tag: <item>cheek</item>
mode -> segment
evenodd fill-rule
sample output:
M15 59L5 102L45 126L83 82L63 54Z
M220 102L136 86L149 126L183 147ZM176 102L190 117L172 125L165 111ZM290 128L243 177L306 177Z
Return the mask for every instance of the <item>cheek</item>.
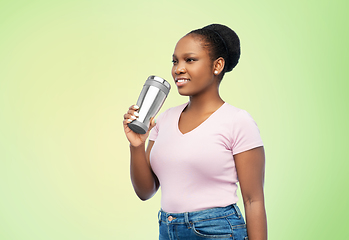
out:
M175 66L172 66L171 73L173 78L175 78Z

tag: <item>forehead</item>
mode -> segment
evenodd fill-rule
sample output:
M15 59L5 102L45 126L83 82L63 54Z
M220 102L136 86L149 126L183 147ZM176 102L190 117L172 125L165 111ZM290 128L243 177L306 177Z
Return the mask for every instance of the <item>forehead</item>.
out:
M180 56L180 55L192 53L193 54L206 54L206 52L204 48L202 47L201 42L199 39L194 37L190 35L186 35L188 36L185 36L178 41L174 50L174 55L176 56Z

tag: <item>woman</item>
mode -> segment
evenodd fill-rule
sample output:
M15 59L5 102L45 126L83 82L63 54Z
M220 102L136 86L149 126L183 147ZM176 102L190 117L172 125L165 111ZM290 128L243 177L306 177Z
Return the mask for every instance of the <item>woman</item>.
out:
M180 94L189 97L189 103L168 109L158 117L157 125L152 119L149 131L143 135L134 133L126 125L138 117L138 106L132 105L124 116L124 131L130 143L131 159L131 178L135 192L143 201L153 197L161 184L162 190L162 208L159 212L160 239L239 239L262 240L267 239L267 228L263 189L265 159L263 145L257 126L249 114L245 111L232 106L222 100L219 94L219 85L225 73L230 71L237 65L240 55L240 41L234 31L223 25L214 24L192 31L179 40L174 51L172 73L173 78ZM240 184L245 210L246 224L236 204L238 199L236 193L238 180ZM149 143L145 151L145 141L149 135Z

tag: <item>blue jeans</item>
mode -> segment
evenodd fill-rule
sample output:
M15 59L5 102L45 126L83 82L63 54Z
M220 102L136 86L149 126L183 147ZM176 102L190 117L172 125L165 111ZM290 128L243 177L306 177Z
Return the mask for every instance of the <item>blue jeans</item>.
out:
M213 208L201 211L181 213L168 213L161 210L159 212L159 240L170 240L185 239L189 240L194 239L200 240L207 239L248 240L246 226L244 219L237 205L233 204L226 207Z

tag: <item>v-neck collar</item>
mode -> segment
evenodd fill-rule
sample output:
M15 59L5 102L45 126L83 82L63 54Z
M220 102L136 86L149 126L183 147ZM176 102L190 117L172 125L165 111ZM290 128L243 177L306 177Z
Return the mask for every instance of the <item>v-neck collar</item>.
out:
M182 136L186 136L192 133L193 132L197 131L201 126L206 124L216 113L222 109L225 104L226 106L226 102L225 102L215 111L206 119L196 127L190 131L183 134L180 130L179 127L179 120L181 115L186 107L188 106L189 102L188 103L181 105L183 106L179 109L179 113L175 122L176 124L176 128L178 133Z

